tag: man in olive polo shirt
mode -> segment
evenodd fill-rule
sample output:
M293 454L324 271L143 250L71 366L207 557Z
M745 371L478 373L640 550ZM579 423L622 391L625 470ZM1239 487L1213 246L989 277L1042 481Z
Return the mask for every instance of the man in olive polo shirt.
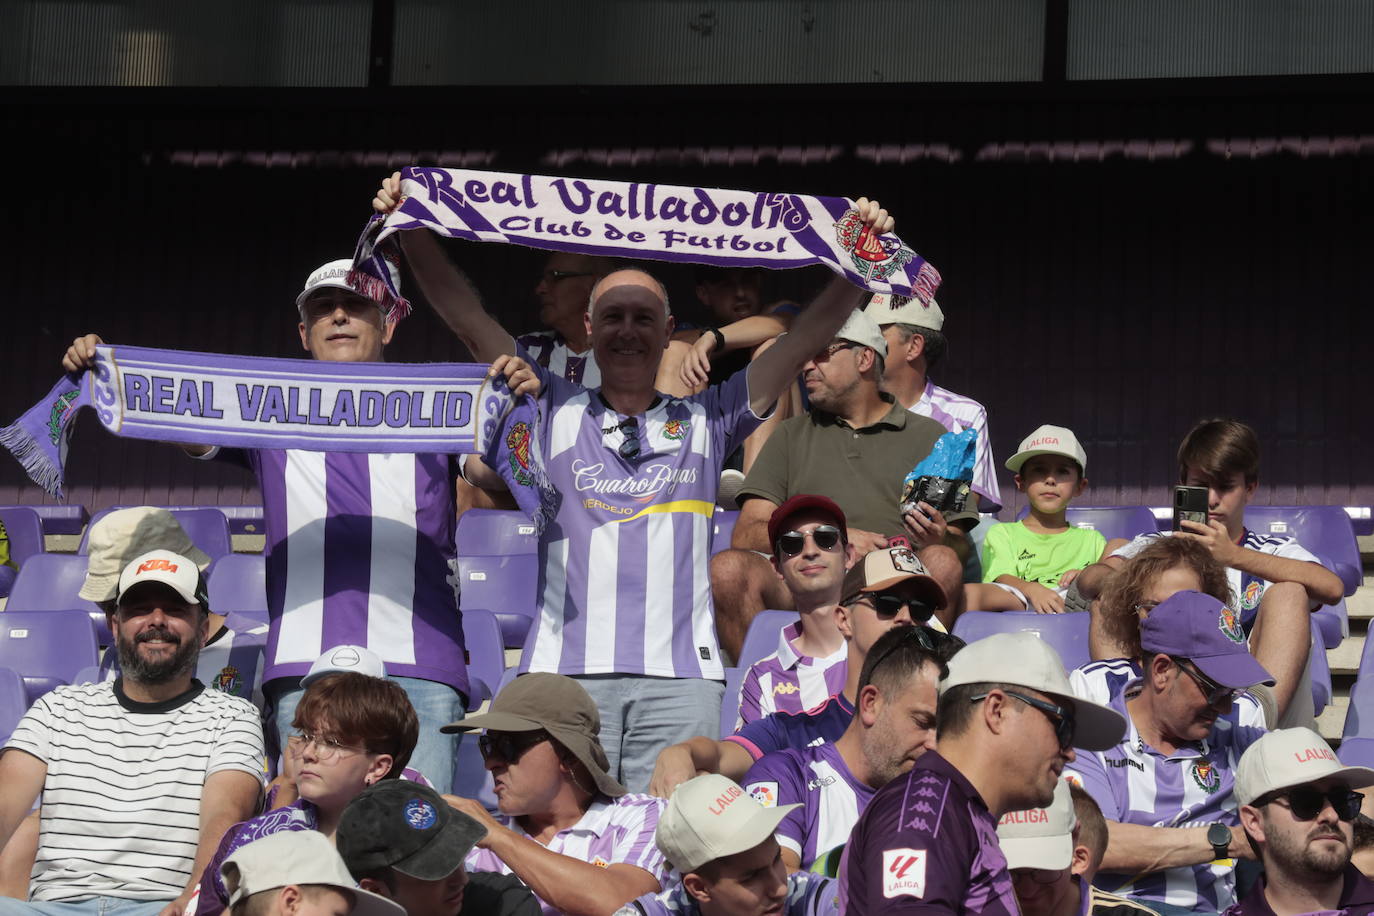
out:
M963 532L978 521L974 511L943 516L924 503L904 516L898 507L904 478L946 431L937 421L907 411L881 388L887 344L875 322L858 309L851 315L828 346L804 364L802 377L811 403L810 413L784 421L764 445L740 492L741 511L732 538L732 549L712 557L711 570L718 633L723 647L736 657L750 621L763 608L792 609L792 596L768 564L767 521L776 508L798 492L829 496L844 510L858 556L906 541L951 599L939 616L949 626L962 604L962 562L958 553L968 545Z

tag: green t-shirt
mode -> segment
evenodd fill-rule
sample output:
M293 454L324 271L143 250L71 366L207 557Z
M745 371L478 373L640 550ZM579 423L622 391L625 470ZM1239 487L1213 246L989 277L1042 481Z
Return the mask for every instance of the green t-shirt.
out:
M1105 539L1097 530L1072 527L1057 534L1047 535L1030 532L1021 521L994 525L985 536L982 557L984 582L993 582L1001 575L1009 575L1050 588L1057 587L1060 576L1066 571L1083 568L1099 560L1105 548Z

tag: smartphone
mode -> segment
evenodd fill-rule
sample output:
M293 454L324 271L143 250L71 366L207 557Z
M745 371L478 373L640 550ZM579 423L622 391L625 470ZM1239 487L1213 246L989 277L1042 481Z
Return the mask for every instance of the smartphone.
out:
M1208 489L1204 487L1176 486L1174 490L1173 531L1181 530L1181 520L1189 520L1206 525L1208 520Z

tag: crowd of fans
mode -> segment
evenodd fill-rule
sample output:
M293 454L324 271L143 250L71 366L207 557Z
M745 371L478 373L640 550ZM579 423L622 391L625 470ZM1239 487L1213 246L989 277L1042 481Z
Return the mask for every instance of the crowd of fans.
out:
M117 510L92 526L85 596L104 609L114 641L97 683L61 687L33 703L0 756L0 912L65 916L345 916L456 916L460 913L677 914L851 913L1112 914L1374 912L1372 808L1355 789L1374 784L1374 771L1341 765L1312 722L1308 615L1341 596L1340 580L1292 539L1257 535L1243 521L1259 479L1259 445L1250 427L1229 418L1199 422L1178 449L1179 482L1208 490L1208 519L1125 543L1072 527L1065 513L1086 486L1087 455L1071 430L1044 424L1005 463L1030 505L1025 520L992 526L980 558L971 532L1001 502L985 410L931 379L949 350L938 305L860 291L838 276L808 305L764 304L751 270L700 270L695 290L714 326L676 322L662 284L642 267L567 252L550 255L536 287L544 329L515 338L430 233L412 231L400 243L422 295L475 356L535 400L543 422L531 442L563 500L540 538L537 600L517 674L482 711L472 712L454 569L455 516L470 507L512 507L499 474L480 457L185 448L193 457L244 464L263 488L269 621L266 630L207 599L204 556L165 509ZM397 324L346 282L347 261L315 271L296 301L302 347L316 360L380 362ZM950 632L969 609L1089 614L1093 662L1070 671L1049 644L1026 632L964 642ZM977 432L969 503L948 510L902 501L902 480L946 432ZM764 608L797 612L742 677L734 734L718 734L726 669L737 662L750 622ZM489 771L496 810L450 792L464 733ZM716 503L740 506L730 550L710 551ZM77 338L61 359L68 372L89 368L98 336ZM885 233L893 221L876 202L859 201L864 224ZM386 214L401 198L393 175L373 201Z

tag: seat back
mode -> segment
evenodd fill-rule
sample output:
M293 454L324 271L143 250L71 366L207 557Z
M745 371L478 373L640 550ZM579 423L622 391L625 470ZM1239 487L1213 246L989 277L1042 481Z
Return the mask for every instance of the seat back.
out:
M1088 645L1089 613L1039 614L1032 612L965 612L956 619L953 633L969 643L999 633L1031 632L1055 648L1067 670L1079 667L1091 660Z
M475 709L495 695L505 671L504 650L500 627L494 615L487 609L464 610L462 617L464 639L468 657L467 671L470 685L469 710Z
M0 522L4 527L9 543L10 558L14 565L21 568L30 557L45 552L45 543L41 518L33 508L21 506L0 507Z
M1150 508L1143 506L1109 506L1105 507L1071 506L1066 511L1067 522L1076 527L1097 530L1107 540L1118 538L1131 540L1142 534L1153 533L1158 530L1156 519ZM1026 517L1029 510L1027 505L1021 509L1017 516L1018 520Z
M0 666L9 667L23 677L29 702L58 686L71 683L80 670L98 664L98 646L88 615L78 610L12 611L7 610L0 617Z
M1363 574L1358 545L1349 516L1341 506L1250 506L1245 509L1245 525L1257 534L1293 537L1306 549L1322 558L1342 581L1348 598L1362 582Z
M787 625L798 621L799 617L797 611L775 610L770 609L759 612L750 623L736 666L745 671L756 662L777 650L781 630Z
M713 526L711 544L711 552L716 553L730 548L733 531L739 516L739 511L726 510L718 506L713 516Z
M171 512L193 543L213 560L232 553L232 542L228 521L219 508L205 507L188 508L169 508ZM118 507L97 511L82 536L77 553L84 555L88 552L88 543L91 526Z
M719 725L720 738L722 739L734 733L739 714L740 694L743 678L748 669L741 667L731 667L725 669L725 688L721 705Z
M24 681L19 673L9 668L0 668L0 742L6 742L29 706L29 701Z
M537 553L538 543L534 524L522 512L511 510L468 509L458 520L455 538L459 556L491 556L532 555Z
M215 560L206 579L211 610L221 614L236 613L266 621L268 609L265 576L265 557L260 554L230 554Z

